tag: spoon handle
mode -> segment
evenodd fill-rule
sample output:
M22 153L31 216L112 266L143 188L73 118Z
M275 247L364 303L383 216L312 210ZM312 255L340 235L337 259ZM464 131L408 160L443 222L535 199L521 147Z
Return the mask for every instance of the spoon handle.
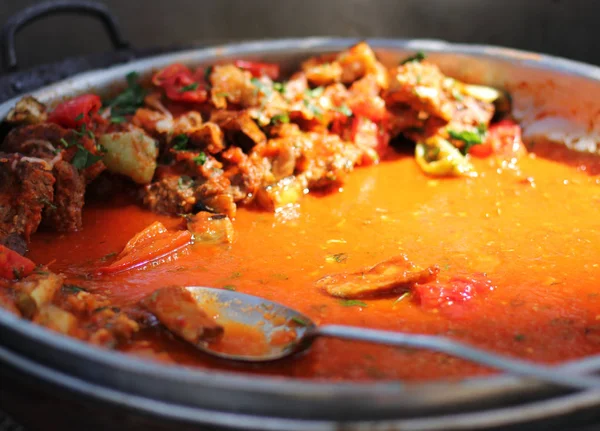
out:
M326 325L318 328L316 335L339 338L349 340L374 342L380 344L426 349L443 353L520 376L533 378L537 380L565 387L580 389L600 389L600 378L592 376L562 371L550 366L540 365L526 361L495 354L440 336L422 335L370 329L339 325Z

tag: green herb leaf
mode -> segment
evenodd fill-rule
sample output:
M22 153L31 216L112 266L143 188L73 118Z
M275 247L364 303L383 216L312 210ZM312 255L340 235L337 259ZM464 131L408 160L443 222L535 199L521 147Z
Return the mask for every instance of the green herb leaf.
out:
M336 254L330 255L326 257L326 261L330 262L334 262L341 263L346 262L348 258L348 254L346 253L338 253Z
M210 75L211 75L213 70L213 66L209 66L204 69L204 79L209 87L211 86L210 79Z
M117 255L117 253L115 252L110 252L101 258L100 261L105 262L111 259Z
M83 119L84 118L84 114L82 113L81 113L75 117L75 121L79 121Z
M126 76L128 87L114 98L112 100L105 102L105 106L110 107L112 116L121 116L130 114L134 114L139 107L143 106L145 95L146 97L147 91L138 82L139 75L135 72L129 72Z
M61 142L59 143L65 147L65 148L69 148L71 145L63 138L61 138L59 142Z
M276 124L289 123L290 121L290 119L288 113L284 113L282 114L278 114L273 116L271 120L271 123L275 125Z
M286 83L275 82L273 84L273 89L278 92L284 94L286 89L285 84Z
M23 268L19 269L20 268L13 267L12 269L13 275L15 279L20 280L22 277L22 272Z
M480 144L484 142L487 129L486 124L481 123L477 127L476 131L470 131L468 130L459 132L451 129L447 129L450 138L454 139L459 140L465 143L465 144L460 150L463 155L467 154L472 146Z
M297 316L293 316L291 319L291 321L301 326L307 326L308 324L309 323L305 320Z
M90 152L81 145L77 145L77 151L73 157L71 163L76 169L80 170L85 169L91 166L103 158L101 156L95 155Z
M177 91L181 93L195 90L198 88L199 84L196 82L186 85L180 88L180 89Z
M64 284L62 287L63 290L70 293L78 293L84 291L84 292L87 290L79 286L71 284Z
M172 141L173 142L173 146L172 148L179 151L186 150L187 148L187 144L189 140L188 136L184 134L179 134L174 137Z
M56 210L57 208L55 204L45 197L40 197L38 200L38 202L44 205L52 210Z
M318 119L321 120L323 116L323 111L317 106L312 103L308 100L305 99L304 102L305 107Z
M178 187L179 189L183 189L186 187L190 186L193 181L191 177L187 176L184 175L184 176L179 177L178 182Z
M272 93L272 89L267 85L255 77L251 77L251 82L255 87L256 88L255 93L261 92L263 94L268 98L270 97Z
M455 89L452 89L451 93L454 99L458 101L462 101L464 100L464 96L460 92L458 89L454 88Z
M359 300L340 300L340 304L345 307L357 306L362 307L367 307L367 303L364 302Z
M348 117L352 116L353 114L352 110L351 110L345 103L340 106L335 108L336 111Z
M116 124L122 123L126 121L126 118L122 116L112 116L110 122Z
M523 334L519 333L514 335L514 340L518 342L522 342L526 340L526 336Z
M204 165L205 161L206 163L207 158L206 154L204 152L200 152L197 156L192 159L195 163L197 166Z
M403 65L410 62L420 62L426 58L426 55L421 51L417 51L414 55L410 56L403 60L400 64Z
M322 96L322 95L324 91L324 87L320 86L313 89L309 89L305 90L305 95L306 97L315 98Z
M231 291L235 291L236 289L237 288L233 285L229 284L228 285L224 285L223 288L224 289Z

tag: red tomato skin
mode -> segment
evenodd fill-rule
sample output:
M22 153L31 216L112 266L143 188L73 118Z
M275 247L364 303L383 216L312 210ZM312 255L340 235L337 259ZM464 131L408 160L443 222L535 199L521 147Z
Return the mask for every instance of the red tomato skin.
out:
M0 245L0 277L11 280L28 276L35 269L35 264L29 259L2 245Z
M100 97L94 94L85 94L67 100L61 103L49 114L48 121L67 128L77 129L83 125L89 126L91 122L91 116L97 112L102 105Z
M280 69L278 64L272 63L267 63L251 61L241 60L236 60L233 64L237 67L249 71L253 76L258 78L265 75L274 80L278 79L280 73Z
M154 75L152 79L153 84L163 88L168 99L179 102L198 103L202 103L206 101L208 97L208 93L203 82L199 82L192 73L189 68L181 64L176 63L165 68ZM184 87L196 84L196 88L187 90L184 90Z
M487 142L484 143L475 145L473 145L469 150L469 154L475 157L480 158L486 158L493 154L494 150L491 144Z

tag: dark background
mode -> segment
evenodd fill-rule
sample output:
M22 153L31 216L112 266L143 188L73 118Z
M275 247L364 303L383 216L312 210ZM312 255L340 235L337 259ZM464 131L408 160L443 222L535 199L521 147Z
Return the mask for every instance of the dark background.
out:
M600 1L594 0L274 0L104 0L120 21L126 38L137 48L183 45L198 42L218 42L254 38L271 38L328 35L362 37L437 38L455 42L494 44L553 54L600 65L598 18L600 14ZM20 63L25 67L70 56L106 51L111 47L99 24L90 18L64 15L50 17L23 30L19 35L17 43ZM37 2L32 0L0 0L0 22L4 22L11 13Z

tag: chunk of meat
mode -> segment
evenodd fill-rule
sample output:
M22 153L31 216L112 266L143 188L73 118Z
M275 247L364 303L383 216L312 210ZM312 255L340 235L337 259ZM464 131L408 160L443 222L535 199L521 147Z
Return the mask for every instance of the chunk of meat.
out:
M216 123L208 122L202 125L201 125L189 132L189 145L195 148L197 148L211 154L215 154L219 153L225 149L224 134L220 127Z
M58 307L52 304L46 304L41 307L32 319L32 321L47 328L65 335L68 335L78 337L80 332L78 319L73 314Z
M436 65L424 61L420 62L412 61L399 66L390 73L390 81L389 88L385 94L384 98L388 107L398 105L407 105L412 109L416 111L423 111L431 115L450 121L455 110L450 99L444 90L445 77Z
M218 125L223 130L228 141L234 143L238 146L247 151L251 149L254 145L262 143L266 141L266 137L247 111L215 111L211 116L210 121Z
M243 70L232 64L227 64L223 65L215 65L209 78L211 85L211 98L213 105L217 108L225 108L230 104L238 105L244 107L249 107L254 106L260 103L260 96L256 88L252 82L252 76L250 72Z
M400 288L409 289L419 283L427 283L435 279L439 271L437 265L423 268L413 264L405 255L399 255L371 267L352 273L342 273L326 276L315 282L318 287L323 289L332 296L343 298L358 298L371 297L392 294Z
M187 229L192 233L193 237L194 243L210 244L223 243L229 243L233 242L234 234L234 229L230 219L224 214L214 214L202 211L186 218L187 224Z
M254 197L263 180L263 169L260 163L255 162L255 158L248 157L239 147L231 147L221 155L226 164L225 176L229 181L231 185L231 193L235 202L249 203Z
M200 181L195 191L196 207L213 212L227 215L231 219L235 218L237 208L233 197L231 183L224 175L216 175Z
M60 289L63 283L63 277L47 271L43 272L39 271L25 278L14 283L11 288L15 291L16 304L23 316L30 318L44 306L50 304L55 296L56 292Z
M196 202L194 183L191 178L177 175L164 176L158 180L146 186L143 190L143 203L153 211L159 213L170 214L187 213L191 212Z
M342 52L338 55L336 60L339 64L342 70L342 73L340 78L343 83L348 84L353 82L369 73L374 73L378 71L377 65L378 63L374 53L367 43L362 42L355 45L347 50Z
M25 241L29 241L30 235L36 231L42 218L43 209L52 206L54 195L53 186L56 180L43 160L22 157L16 154L10 155L0 155L0 237L3 241L10 236L21 236Z
M218 324L202 310L190 292L182 287L173 286L160 289L156 291L144 299L142 303L150 312L154 314L163 325L172 332L193 345L197 345L207 340L215 339L221 336L224 332L223 327Z
M44 223L58 231L67 232L72 232L81 229L82 225L82 213L86 183L84 178L78 170L71 164L61 160L57 162L54 166L53 172L56 179L54 186L54 198L51 205L46 206L44 213Z
M18 152L32 157L53 158L55 150L59 148L61 139L65 139L69 132L59 125L52 123L42 123L18 127L11 130L4 140L0 148L7 153Z
M324 56L314 57L302 63L301 67L307 79L312 85L319 86L323 86L342 81L341 80L343 71L341 66L338 62L332 61L334 59L329 55Z

